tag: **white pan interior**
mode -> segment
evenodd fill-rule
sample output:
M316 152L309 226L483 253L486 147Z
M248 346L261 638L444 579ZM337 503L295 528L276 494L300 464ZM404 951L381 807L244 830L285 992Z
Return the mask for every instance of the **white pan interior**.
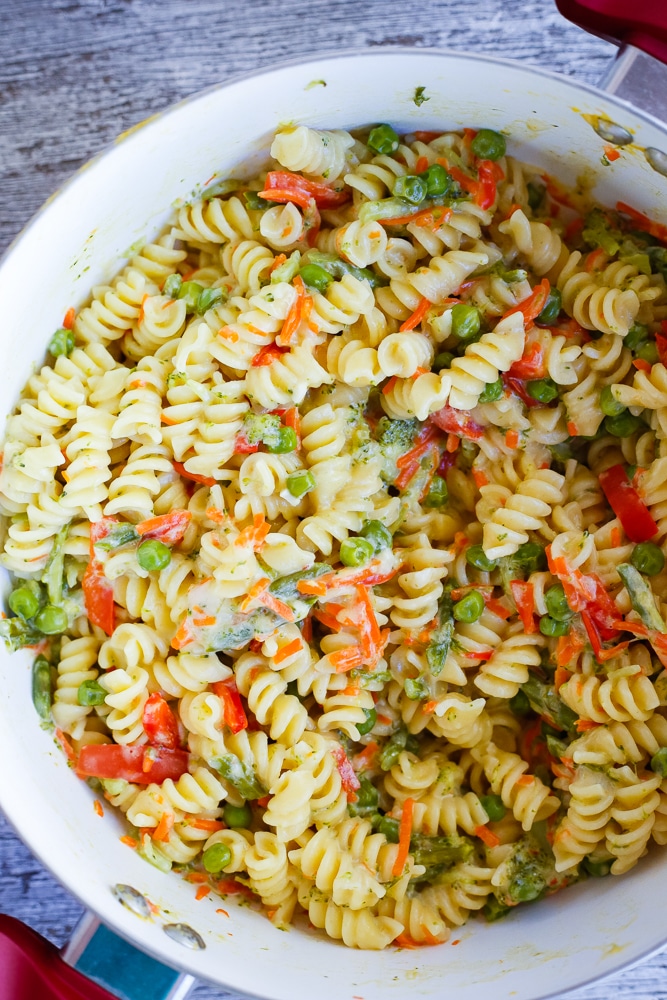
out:
M175 201L195 194L211 176L237 174L239 165L265 152L277 124L293 121L331 129L389 120L399 131L488 126L509 131L509 152L545 166L569 183L585 172L599 198L610 205L620 198L667 224L667 179L650 167L641 148L667 149L667 136L658 123L593 90L516 64L419 50L324 58L307 64L287 66L204 93L137 128L83 170L42 211L11 249L0 270L0 362L3 373L3 413L9 412L34 365L42 362L46 343L70 305L80 306L93 286L120 270L130 246L159 232ZM378 953L352 951L301 928L286 933L276 930L262 914L211 897L195 903L195 887L176 876L162 875L119 842L120 822L94 814L92 791L74 777L50 735L40 729L30 696L30 656L0 652L0 803L21 836L58 878L111 927L164 961L243 992L280 1000L306 1000L317 990L318 1000L429 998L447 994L461 1000L534 1000L587 982L647 954L667 939L667 928L653 903L667 893L667 865L658 854L645 860L628 876L589 881L489 926L475 920L451 936L458 945ZM610 167L601 164L604 143L583 115L602 115L632 131L635 140ZM134 886L160 908L160 916L144 921L119 905L110 890L117 882ZM172 941L161 928L166 921L185 921L202 936L207 948L193 952ZM412 96L419 85L430 99L417 108ZM230 917L215 913L223 905Z

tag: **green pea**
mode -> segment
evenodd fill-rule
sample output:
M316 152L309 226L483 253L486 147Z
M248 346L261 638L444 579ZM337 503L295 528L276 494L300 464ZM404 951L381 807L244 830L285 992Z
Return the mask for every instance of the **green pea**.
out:
M543 403L549 403L558 397L559 393L558 387L552 379L547 377L542 379L528 381L526 384L526 389L529 395L534 399Z
M532 711L529 699L523 690L519 690L516 695L509 700L509 706L514 715L523 716L528 714Z
M543 326L549 326L555 323L557 320L562 308L562 296L560 291L556 288L551 288L544 306L542 310L535 320L536 324Z
M565 621L559 621L547 615L540 617L539 628L541 633L546 636L553 637L558 637L567 635L570 628L569 622Z
M296 432L292 427L285 427L283 426L278 429L275 440L271 443L266 445L268 452L280 454L293 452L297 449L298 443Z
M175 273L168 276L168 277L164 283L162 290L163 294L168 297L174 299L178 297L182 284L182 278L180 274Z
M438 164L433 164L421 175L426 182L428 196L436 196L446 194L450 188L452 183L451 177L442 165Z
M654 543L650 542L643 542L636 545L631 556L630 560L633 566L641 572L649 576L653 576L659 573L663 570L665 563L665 557L660 547Z
M498 795L490 794L481 796L480 801L488 816L491 822L496 822L502 820L506 814L506 808L500 796Z
M450 368L455 356L452 352L440 352L435 357L432 364L432 370L439 371L445 368Z
M545 888L545 882L543 877L539 873L535 872L528 875L517 874L512 880L508 889L508 893L513 902L517 903L528 902L535 900L542 894Z
M398 148L400 142L399 137L393 128L388 124L380 124L371 130L367 142L368 147L376 153L384 155L389 155L395 152Z
M227 803L224 808L223 815L224 821L229 828L245 828L249 827L252 821L252 808L246 803L241 806L237 806Z
M554 619L559 622L568 621L574 614L570 608L561 582L549 587L545 594L545 602L548 614Z
M438 508L446 505L449 498L447 484L444 478L436 474L433 478L427 494L423 501L423 506L429 508Z
M49 343L48 349L52 356L56 357L65 355L69 356L74 348L75 344L74 335L71 330L64 328L59 328L53 335Z
M162 570L171 563L171 551L169 547L159 540L153 539L147 539L140 544L137 550L137 560L141 568L147 571Z
M359 534L373 545L374 552L377 553L384 549L393 547L393 537L389 529L378 520L366 520Z
M528 203L530 208L534 212L541 208L544 202L546 194L546 189L543 185L538 185L532 182L528 182L526 186L528 195Z
M291 474L287 477L286 484L287 488L291 495L298 498L304 496L315 488L315 480L311 471L307 470L301 470Z
M615 417L626 411L626 406L615 399L611 385L605 385L601 391L599 401L600 408L605 415L611 417Z
M11 592L8 602L10 609L17 615L26 620L32 618L38 612L40 605L40 586L34 581L30 581Z
M232 852L228 845L224 843L218 843L212 845L203 852L202 861L204 867L206 871L212 874L216 874L222 871L228 866L232 859Z
M479 619L484 611L484 599L481 593L473 589L453 606L452 612L455 619L464 623L473 623Z
M604 427L608 434L618 437L627 437L637 432L640 428L645 426L644 422L638 417L626 410L626 411L614 417L606 417L604 423Z
M38 714L43 721L49 721L52 699L51 668L49 662L44 656L40 655L34 660L32 668L32 698L34 706Z
M80 706L95 706L104 704L107 693L103 687L95 680L86 680L79 685L77 692L77 701Z
M354 567L363 565L369 561L374 554L374 546L370 541L364 538L349 538L342 542L340 548L340 559L343 564L350 567Z
M380 833L383 834L388 842L397 844L399 841L399 821L386 816L378 816L377 822L374 817L373 827Z
M223 302L226 298L226 290L220 287L215 288L203 288L198 297L196 305L196 311L199 315L203 315L210 309Z
M51 605L46 605L35 617L34 621L37 628L43 633L48 635L61 633L67 628L68 622L68 617L66 613L62 608Z
M479 403L488 403L497 401L504 395L504 385L502 379L498 378L495 382L487 383L479 398Z
M357 729L360 735L367 735L374 727L377 720L377 714L375 709L363 709L366 719L363 723L357 725Z
M413 175L407 174L396 179L393 188L393 194L397 197L403 198L413 204L419 204L427 197L427 183L422 175Z
M177 298L185 301L186 311L190 313L196 312L199 300L199 296L204 289L200 283L193 281L182 282L177 294Z
M547 569L547 558L543 547L537 543L532 542L528 542L521 545L513 557L513 561L519 566L528 574L538 571L542 571Z
M477 158L482 159L487 159L495 161L504 156L506 152L506 141L503 135L494 130L488 129L481 129L474 138L471 144L472 151Z
M588 857L583 860L583 868L591 877L604 877L610 874L613 859L606 859L595 861Z
M651 759L650 766L653 771L663 777L667 777L667 747L661 747Z
M659 361L659 355L656 343L653 341L647 341L639 347L635 353L637 358L642 359L653 365Z
M306 285L313 288L322 293L324 293L333 280L333 276L320 265L311 263L305 265L300 269L299 273Z
M624 339L624 346L625 346L632 351L636 350L644 340L648 339L648 328L646 325L635 322Z
M490 572L497 568L498 563L487 556L481 544L477 544L469 547L466 551L466 560L468 564L476 568L485 572Z
M479 311L476 307L470 305L459 303L453 307L451 311L452 317L452 324L451 331L453 335L463 340L470 340L479 333L481 326L481 315Z

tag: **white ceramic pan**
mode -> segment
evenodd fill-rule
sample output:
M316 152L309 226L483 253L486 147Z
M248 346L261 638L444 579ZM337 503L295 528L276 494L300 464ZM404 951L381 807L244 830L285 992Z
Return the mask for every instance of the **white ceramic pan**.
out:
M667 116L667 52L667 5L664 0L559 0L566 15L625 44L603 90L585 86L515 62L419 49L332 55L297 65L287 65L210 90L152 119L86 166L40 213L10 249L0 268L0 327L4 412L8 412L68 306L83 303L92 287L121 269L129 246L160 231L176 198L188 199L209 177L236 174L239 165L266 155L271 134L280 122L293 121L326 128L351 127L387 120L400 131L489 127L508 131L510 153L547 168L569 183L585 171L599 200L612 206L620 198L667 224L667 130L658 118ZM462 1000L534 1000L582 985L649 954L667 941L667 923L660 904L667 893L667 865L664 855L649 856L626 878L588 881L490 926L474 920L460 931L458 945L374 953L349 950L307 930L277 931L264 916L228 901L229 919L218 913L211 899L195 902L192 884L157 871L119 842L120 822L112 816L96 817L91 790L71 773L51 734L40 729L30 698L30 656L0 654L0 805L26 843L63 884L120 937L169 966L245 993L278 1000L400 1000L425 1000L446 995ZM184 994L192 980L151 962L90 920L65 954L68 961L128 1000L151 1000ZM66 986L64 967L46 945L36 947L28 932L6 920L0 925L1 975L14 977L12 998L48 996L48 987L29 980L18 955L31 953L31 977L42 961L55 996L108 997L80 978ZM602 165L603 147L612 143L622 154L610 165ZM419 85L431 99L416 108L413 97ZM39 275L40 296L34 296L35 275ZM633 22L622 18L632 6Z

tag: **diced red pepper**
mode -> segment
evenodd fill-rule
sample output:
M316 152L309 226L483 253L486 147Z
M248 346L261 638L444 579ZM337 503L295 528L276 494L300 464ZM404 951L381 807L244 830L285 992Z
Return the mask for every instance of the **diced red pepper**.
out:
M507 389L519 396L526 406L530 408L544 406L544 404L530 396L527 391L525 383L523 380L511 377L507 374L502 376L503 383Z
M251 444L248 440L244 433L239 433L236 437L234 445L234 454L252 454L259 451L259 443Z
M251 363L252 367L268 366L272 364L288 351L289 347L281 347L273 343L261 348L253 357Z
M248 720L234 679L224 681L217 682L212 685L213 692L222 699L224 706L224 719L225 723L233 733L237 733L244 729L248 728Z
M660 361L663 365L667 367L667 323L663 321L662 326L665 333L657 333L655 339Z
M514 600L526 634L536 633L537 629L534 618L534 587L532 583L519 580L512 580L510 583L511 592Z
M544 353L541 345L537 342L533 342L526 350L522 358L518 361L513 363L507 372L506 377L510 378L527 380L543 378L546 373L546 369Z
M543 278L541 282L534 287L532 293L523 301L506 312L502 319L519 312L523 315L526 330L530 329L534 324L534 320L538 317L545 305L550 291L550 283L547 278Z
M136 531L143 538L159 540L168 545L175 545L182 540L192 518L191 511L182 510L173 510L166 514L150 518L136 525Z
M163 783L168 778L176 780L188 771L190 756L187 752L179 749L155 748L140 746L122 746L115 744L98 745L90 744L81 748L77 764L77 772L80 777L96 777L102 779L120 779L137 784Z
M340 776L343 789L347 793L348 801L356 801L356 792L360 787L360 782L349 759L342 746L337 745L332 747L331 752Z
M158 693L153 693L148 697L143 710L143 727L151 745L171 749L178 749L181 743L180 738L178 722L172 710L164 698Z
M113 633L115 625L115 611L113 587L110 581L105 577L102 564L94 557L88 564L82 582L84 601L87 616L91 623L99 627L109 636Z
M489 160L481 160L478 165L479 186L475 198L476 204L484 210L490 209L494 204L496 197L496 181L504 179L504 173L496 162Z
M630 540L636 543L647 541L657 533L658 527L646 505L627 477L626 470L621 463L606 470L599 475L600 484L612 509L621 522L623 529Z
M476 441L484 438L484 428L471 418L464 415L464 411L457 410L447 404L442 409L432 414L430 419L436 425L447 432L456 434L467 439Z
M327 209L339 207L351 199L351 192L346 189L337 191L328 185L310 180L298 174L284 171L272 171L267 174L264 189L259 196L267 200L283 202L288 200L306 208L310 199L314 199L318 208Z
M184 478L190 481L210 486L214 486L217 482L214 478L205 476L203 475L189 472L182 463L176 461L172 461L172 464L175 471Z

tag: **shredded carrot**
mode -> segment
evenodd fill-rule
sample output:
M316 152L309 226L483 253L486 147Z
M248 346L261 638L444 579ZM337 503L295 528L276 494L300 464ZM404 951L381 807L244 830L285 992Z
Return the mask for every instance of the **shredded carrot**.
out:
M260 604L277 614L289 622L295 621L295 615L290 606L276 598L266 590L259 595L258 599Z
M355 770L359 771L367 769L370 766L373 759L379 749L379 745L374 741L366 746L363 751L362 751L353 758L353 765L355 766Z
M168 426L175 426L179 421L167 416L162 410L160 417L162 423Z
M569 671L562 666L558 666L554 674L554 688L557 693L562 685L568 681L571 675L570 671Z
M605 251L602 247L599 247L588 254L585 266L585 270L590 273L594 271L599 270L604 266L604 262L607 258L607 255Z
M254 551L258 551L262 546L266 537L269 533L271 527L270 523L266 521L264 515L258 514L254 516L253 525L243 529L235 541L235 545L241 547L252 545Z
M422 322L428 310L432 304L427 298L423 297L415 310L411 315L399 328L399 332L407 332L412 330Z
M413 950L418 948L419 944L406 934L399 934L394 940L394 944L398 945L399 947Z
M392 870L392 875L399 878L402 875L409 851L412 828L412 821L414 805L414 800L408 797L404 802L399 828L399 835L398 848Z
M296 297L285 319L280 333L276 339L276 343L280 346L287 346L291 345L302 321L309 313L312 306L312 299L306 294L304 281L298 274L294 279L293 284L296 290Z
M138 378L133 380L128 384L128 388L134 389L137 388L144 388L150 385L150 383L143 379Z
M280 663L291 656L296 654L302 649L302 643L299 638L295 638L290 642L278 649L272 658L274 663L276 664Z
M322 596L326 596L326 585L319 580L304 580L306 579L297 581L297 589L300 593L309 595Z
M273 273L274 270L281 265L286 262L287 258L286 253L280 253L275 257L270 269L269 273Z
M271 581L268 577L263 577L252 585L239 605L239 609L242 613L246 613L250 608L253 602L258 599L260 595L269 585Z
M237 332L227 325L219 329L217 335L223 339L230 341L231 343L235 343L239 341L239 336Z
M227 917L229 917L229 913L223 908L217 908L215 912L223 915Z
M522 787L527 787L533 784L535 780L534 776L529 774L523 774L517 779L516 784Z
M172 465L176 472L184 478L199 483L210 486L216 485L216 481L214 478L190 472L186 469L184 464L176 461L172 461Z
M472 475L475 483L479 490L483 486L488 484L488 478L485 472L481 469L477 468L472 468Z
M208 896L212 891L210 885L201 885L197 890L195 898L198 901Z
M65 734L61 729L56 728L54 732L55 737L59 743L69 763L76 764L77 759L76 754Z
M578 719L575 724L576 732L586 732L599 727L600 723L595 722L591 720L583 719Z
M363 665L363 656L361 650L357 647L353 646L350 646L337 650L329 654L329 660L339 674L360 666Z
M567 430L569 435L575 437L573 436L578 436L578 429L576 424L572 421L567 421Z
M66 312L63 321L63 327L66 329L71 330L74 324L76 315L74 307L70 307Z
M103 817L104 815L104 809L102 803L96 799L93 804L94 810L98 816Z
M216 523L224 523L227 519L227 515L222 511L217 508L213 507L206 508L206 517L210 520Z
M383 395L388 395L392 391L398 380L397 376L393 375L395 376L390 377L387 381L383 386L381 391Z
M284 426L293 429L297 437L298 447L300 447L300 418L298 409L295 407L291 407L285 412L283 420Z
M519 432L513 429L511 429L506 431L505 442L508 448L516 449L519 443Z
M187 617L182 623L171 642L172 648L179 650L188 644L193 641L194 637L189 630L189 620Z
M141 324L144 318L144 310L145 304L149 297L150 297L148 293L143 295L141 302L139 313L137 319L137 323Z
M305 642L311 643L313 638L312 616L308 615L308 616L302 623L302 636Z
M506 219L509 219L517 211L521 210L521 206L517 203L513 203L510 207L506 216Z
M159 841L168 841L171 830L174 824L174 815L165 813L161 818L156 828L152 833L152 839Z
M611 532L611 543L612 547L620 547L622 543L622 537L620 528L616 525Z
M428 168L429 165L427 156L420 156L417 160L415 167L415 173L418 174L425 172Z
M500 838L485 825L480 825L475 828L475 835L485 843L485 845L491 848L498 846L500 843Z
M633 366L637 369L644 372L650 372L653 366L646 360L641 358L637 358L632 361Z
M129 836L123 836L119 838L120 842L136 850L138 845L136 840Z
M215 625L218 619L214 616L203 616L202 618L192 619L193 625L197 627L206 627Z
M360 692L360 686L357 684L350 684L345 688L343 689L342 694L351 697L357 697Z
M190 883L197 884L204 883L208 882L208 876L200 872L192 872L185 875L185 880Z
M460 444L460 439L455 433L449 432L446 441L446 450L449 454L453 454L459 448Z

